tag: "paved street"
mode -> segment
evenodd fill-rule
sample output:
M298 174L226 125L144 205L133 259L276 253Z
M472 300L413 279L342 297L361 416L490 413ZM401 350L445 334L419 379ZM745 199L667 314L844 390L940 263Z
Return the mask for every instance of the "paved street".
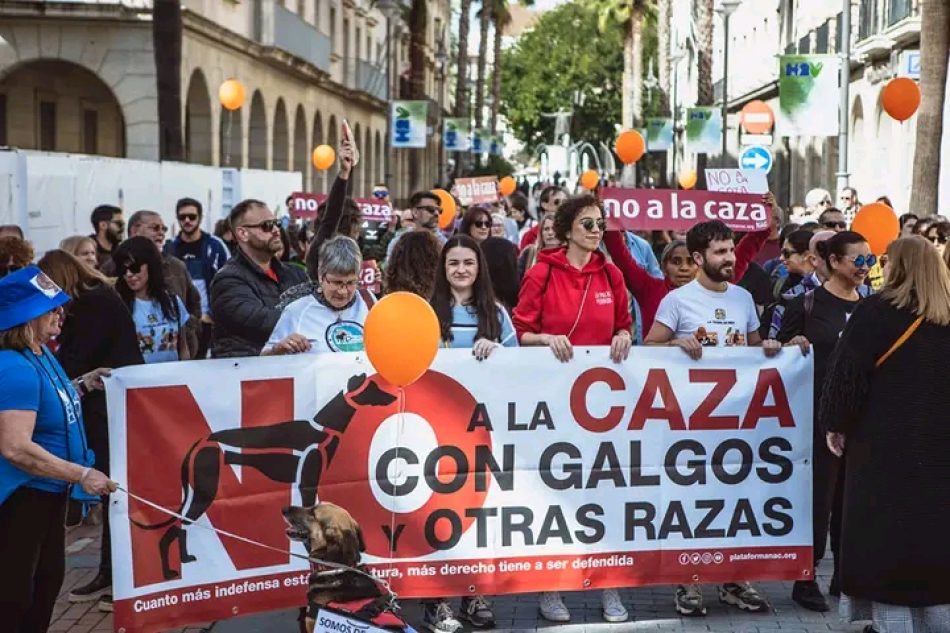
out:
M771 600L774 609L766 614L747 614L717 603L711 590L707 599L709 614L706 618L690 619L675 617L672 607L672 593L669 587L654 587L622 591L623 602L631 612L632 620L622 624L606 624L601 621L599 592L566 594L565 601L575 620L569 625L553 625L538 619L536 596L528 594L494 600L499 633L518 633L543 630L549 633L590 633L648 631L668 631L730 633L818 633L828 631L859 633L862 626L841 624L835 610L827 614L817 614L798 607L790 599L791 583L763 583L759 586ZM54 632L93 633L112 631L112 615L98 612L95 604L69 605L64 598L73 587L92 579L98 564L98 528L84 526L71 532L67 539L67 574L50 630ZM257 615L179 630L175 633L194 633L210 630L216 633L271 633L296 631L296 610ZM413 625L421 620L418 603L410 602L404 605L406 616ZM827 586L831 566L826 563L819 571L819 579L823 587Z

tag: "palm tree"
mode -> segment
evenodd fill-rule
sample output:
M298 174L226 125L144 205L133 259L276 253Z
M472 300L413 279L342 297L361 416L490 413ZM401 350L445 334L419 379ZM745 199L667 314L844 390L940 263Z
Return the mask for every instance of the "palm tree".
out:
M694 0L694 17L697 30L697 68L698 80L696 105L703 106L711 106L714 102L712 79L713 33L713 19L714 13L713 0ZM705 180L705 170L707 163L707 154L698 154L696 172L698 177L697 188L704 189L706 185Z
M458 44L456 64L456 91L455 116L461 118L469 118L468 71L468 41L470 29L470 16L472 0L461 0L458 29ZM456 162L454 173L455 178L461 175L463 167L463 154L458 154L459 158Z
M919 215L933 215L937 213L943 127L943 109L946 97L946 86L948 74L948 56L950 52L950 4L945 0L921 0L920 77L921 102L918 112L916 142L910 206L910 211Z
M657 0L657 56L659 91L659 105L660 111L664 116L671 111L669 100L671 87L670 78L670 36L671 0Z
M425 79L426 68L427 24L428 20L426 0L412 0L411 5L405 16L410 33L409 59L410 63L410 78L408 84L408 93L405 98L416 100L426 100ZM422 149L409 149L408 154L409 182L412 191L417 191L424 188L422 164L426 150Z
M474 124L476 129L481 129L484 123L483 114L485 95L485 75L486 71L489 33L493 11L492 0L482 0L482 7L479 12L480 34L475 87L475 101ZM481 157L476 154L476 165L480 164Z
M493 0L494 4L493 10L494 32L493 59L494 64L493 69L491 91L492 101L491 105L490 128L491 134L495 135L497 131L497 120L500 103L501 87L501 48L503 31L511 21L511 15L508 9L508 0Z
M153 5L152 26L153 48L156 72L160 158L164 160L183 161L182 98L181 89L182 31L181 0L154 0Z
M641 122L643 107L642 93L643 89L643 25L646 12L646 0L604 0L600 4L599 27L602 32L619 26L625 30L624 47L624 68L622 86L622 126L627 129Z

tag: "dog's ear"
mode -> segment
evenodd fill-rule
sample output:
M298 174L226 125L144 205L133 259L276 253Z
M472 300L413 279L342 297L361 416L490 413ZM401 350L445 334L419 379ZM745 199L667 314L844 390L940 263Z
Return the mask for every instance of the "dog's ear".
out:
M344 564L351 566L356 566L359 562L361 557L360 552L361 538L358 531L351 529L341 530L340 547L342 557Z
M361 527L357 524L355 527L358 543L359 548L359 552L366 552L366 547Z

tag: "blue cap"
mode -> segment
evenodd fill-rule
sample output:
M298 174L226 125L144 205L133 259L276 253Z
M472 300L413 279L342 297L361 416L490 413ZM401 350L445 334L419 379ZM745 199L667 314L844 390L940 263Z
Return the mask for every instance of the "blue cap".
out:
M26 323L67 303L71 299L51 279L36 266L29 266L0 278L0 332Z

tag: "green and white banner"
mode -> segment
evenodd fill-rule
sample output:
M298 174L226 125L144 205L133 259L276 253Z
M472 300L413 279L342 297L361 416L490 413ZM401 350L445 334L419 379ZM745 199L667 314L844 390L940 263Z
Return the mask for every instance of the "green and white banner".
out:
M489 152L492 139L489 129L475 129L472 134L471 154L481 154Z
M396 148L425 148L427 144L427 121L428 101L394 101L391 108L392 126L392 132L391 147Z
M779 62L779 114L776 124L776 133L780 136L833 136L839 134L838 115L839 73L840 61L836 55L782 55Z
M646 138L648 151L665 151L671 148L673 144L673 119L666 117L646 118L646 128L647 134Z
M469 151L471 144L471 123L469 119L465 118L446 118L444 122L443 139L445 151Z
M694 107L687 109L686 140L687 150L695 154L720 154L722 145L722 120L720 108L714 107Z

